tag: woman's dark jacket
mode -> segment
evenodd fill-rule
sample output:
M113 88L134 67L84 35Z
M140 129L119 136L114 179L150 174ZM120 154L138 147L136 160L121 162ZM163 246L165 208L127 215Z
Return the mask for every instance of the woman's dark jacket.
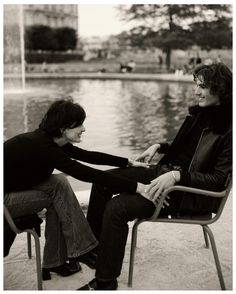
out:
M181 142L184 143L184 139L191 131L195 122L197 121L206 118L207 122L201 133L195 150L190 162L188 169L181 172L181 180L178 185L188 186L203 189L215 191L221 191L225 189L225 185L228 175L232 173L232 110L219 107L213 107L206 109L202 109L197 106L190 109L190 113L186 118L172 144L161 144L161 151L165 154L159 163L162 164L169 163L176 155L176 151L180 150L183 147ZM180 212L199 213L212 211L213 212L217 210L220 200L216 198L202 196L186 195L183 194L179 208Z
M132 193L136 192L137 183L128 179L113 175L111 173L90 167L79 162L77 160L93 164L102 165L109 165L119 167L126 167L128 163L128 159L99 152L86 151L69 143L61 147L56 144L51 137L42 130L38 129L33 132L18 135L8 140L4 144L4 189L5 193L23 190L27 190L47 179L52 173L54 168L79 180L87 182L101 184L105 186L115 193L126 191Z

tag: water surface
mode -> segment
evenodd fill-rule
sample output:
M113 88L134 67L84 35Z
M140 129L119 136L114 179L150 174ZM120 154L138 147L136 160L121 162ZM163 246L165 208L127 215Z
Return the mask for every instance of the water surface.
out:
M7 139L19 133L34 130L38 125L49 104L57 99L70 96L85 108L87 115L85 123L86 132L84 133L82 145L98 149L102 148L122 152L125 150L131 153L142 150L149 145L161 140L171 139L175 134L179 126L182 122L186 113L188 104L192 102L192 84L163 82L149 81L151 82L108 80L110 81L92 80L78 80L72 79L58 80L54 79L46 80L31 80L27 82L27 87L26 92L6 92L4 103L4 137Z
M4 140L20 133L34 130L38 125L50 104L57 99L64 98L70 96L84 107L86 111L87 117L84 123L86 130L82 137L82 141L79 146L86 149L102 151L123 156L134 156L138 154L154 143L163 141L170 140L174 137L186 114L188 105L193 103L192 83L185 83L146 81L94 80L58 79L40 79L27 81L27 87L25 93L16 89L5 89L4 110Z

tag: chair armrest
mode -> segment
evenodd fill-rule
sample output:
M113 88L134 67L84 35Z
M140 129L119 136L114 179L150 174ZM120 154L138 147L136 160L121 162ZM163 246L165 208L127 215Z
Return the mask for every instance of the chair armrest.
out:
M208 197L213 197L224 198L222 197L226 196L226 190L220 192L216 192L208 190L206 190L184 186L175 185L165 190L162 194L159 202L154 213L151 218L154 219L155 219L158 217L161 210L163 206L164 201L166 197L170 192L177 191L192 193L202 195ZM186 195L188 195L187 193Z
M191 193L207 196L213 197L217 197L221 198L225 196L226 194L226 190L224 190L220 192L216 192L208 190L201 189L184 186L175 185L165 190L163 194L164 194L168 195L170 192L175 191L179 191Z

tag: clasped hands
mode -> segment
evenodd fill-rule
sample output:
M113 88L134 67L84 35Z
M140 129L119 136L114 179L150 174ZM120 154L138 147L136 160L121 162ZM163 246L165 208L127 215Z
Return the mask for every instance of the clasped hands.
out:
M139 183L138 182L137 189L137 193L141 194L142 196L151 201L156 205L160 202L161 196L164 191L168 188L176 184L176 178L178 182L180 177L180 173L178 171L177 174L173 175L173 171L170 171L158 177L151 181L150 185L146 185ZM135 161L129 160L130 165L132 166L136 166L149 167L150 163L154 156L160 149L160 144L155 144L151 146L145 151L140 155L135 158ZM167 196L164 201L163 203L163 207L165 206L169 206L168 199L171 197Z
M150 167L150 163L156 153L157 153L160 148L160 144L155 144L151 146L146 150L141 155L137 156L136 157L133 161L133 159L129 159L128 161L128 165L134 167L144 167L148 168Z

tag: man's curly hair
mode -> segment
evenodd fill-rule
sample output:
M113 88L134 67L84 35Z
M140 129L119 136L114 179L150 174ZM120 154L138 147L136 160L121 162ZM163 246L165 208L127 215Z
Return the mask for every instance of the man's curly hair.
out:
M204 84L207 88L209 88L211 94L214 95L218 96L220 101L221 105L232 105L232 73L231 71L225 64L221 63L215 63L217 64L205 65L201 65L196 68L193 73L194 81L198 79L200 79Z

